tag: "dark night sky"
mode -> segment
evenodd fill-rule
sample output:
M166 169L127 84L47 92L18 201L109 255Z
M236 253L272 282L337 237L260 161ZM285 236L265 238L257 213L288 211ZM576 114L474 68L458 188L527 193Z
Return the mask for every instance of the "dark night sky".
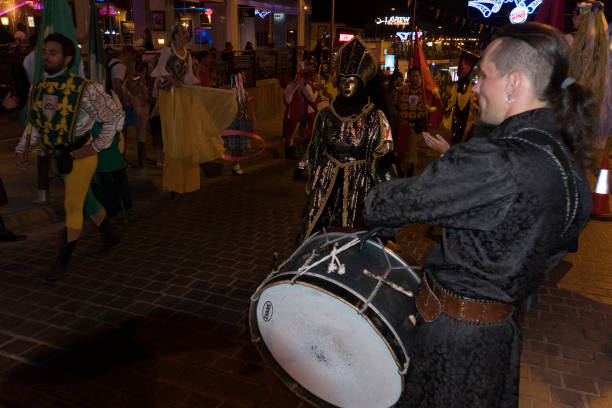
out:
M435 26L442 25L452 33L460 32L463 26L455 24L455 18L460 16L460 23L464 17L471 23L477 25L482 24L493 26L501 26L509 23L508 18L509 11L515 6L511 3L503 6L500 12L488 19L484 19L478 10L467 6L468 0L417 0L417 13L416 20L419 27ZM345 23L353 27L362 27L366 24L371 24L376 17L396 15L412 16L413 6L407 7L408 0L336 0L336 21ZM330 21L331 0L312 0L312 21ZM570 17L575 1L566 0L566 30L571 27ZM612 17L612 6L607 6L606 12L609 22ZM436 8L441 10L437 20L435 17ZM390 7L395 7L396 11L392 12Z
M371 23L376 16L381 16L386 13L388 15L412 15L413 5L408 11L407 0L400 1L394 0L336 0L336 20L346 23L350 25L357 24ZM463 17L467 15L467 0L417 0L417 11L430 7L434 7L442 9L450 14ZM319 21L330 20L331 0L312 0L313 12L312 20ZM390 10L392 7L396 8L395 13Z

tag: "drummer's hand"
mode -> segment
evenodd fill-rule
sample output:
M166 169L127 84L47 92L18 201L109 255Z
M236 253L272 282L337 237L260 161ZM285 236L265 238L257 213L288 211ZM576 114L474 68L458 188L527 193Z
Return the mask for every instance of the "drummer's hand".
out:
M377 235L381 237L387 238L391 238L395 236L401 232L403 228L404 227L401 226L397 227L387 227L383 228L379 231Z
M427 146L436 151L442 154L446 152L450 147L447 141L439 134L433 136L428 132L423 132L422 134L424 139Z
M376 236L384 237L385 238L389 238L393 237L402 231L402 227L390 227L392 228L379 226L371 229L365 233L360 237L360 251L367 240Z

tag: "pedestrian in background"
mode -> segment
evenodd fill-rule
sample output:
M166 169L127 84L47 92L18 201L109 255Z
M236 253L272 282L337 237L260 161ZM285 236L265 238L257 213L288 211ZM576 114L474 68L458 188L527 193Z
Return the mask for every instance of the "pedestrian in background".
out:
M151 75L155 80L154 93L171 92L173 87L180 87L186 84L198 84L198 79L193 75L191 56L190 52L186 49L186 33L183 26L175 25L171 33L171 41L168 47L163 48L157 64ZM162 184L163 190L182 193L190 192L199 189L200 183L200 168L198 163L193 163L175 159L164 159ZM157 127L162 134L166 148L165 139L175 137L175 135L162 133L162 121L157 118L151 125ZM158 106L160 101L158 94L157 100Z
M216 79L217 80L216 72L213 68L213 56L210 52L206 51L202 51L198 54L199 64L199 69L198 76L200 81L200 85L208 87L217 87Z
M0 214L0 241L19 241L27 238L25 235L15 234L6 228L4 221ZM9 91L3 98L1 105L0 112L6 110L11 110L17 108L18 104L18 98ZM0 176L0 206L8 205L8 197L1 178Z

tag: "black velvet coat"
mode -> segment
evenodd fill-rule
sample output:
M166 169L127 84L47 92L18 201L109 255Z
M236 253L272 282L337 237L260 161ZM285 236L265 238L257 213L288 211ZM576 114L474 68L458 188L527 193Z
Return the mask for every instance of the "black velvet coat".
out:
M519 306L539 285L542 275L556 265L565 254L570 243L587 224L591 208L591 195L588 182L559 136L551 109L536 109L508 118L484 138L476 138L452 148L441 158L432 163L417 177L392 181L375 186L366 199L364 217L369 226L395 227L412 222L443 226L443 236L428 255L424 270L441 286L459 296L511 303ZM516 313L498 324L472 324L456 320L444 314L429 324L419 318L407 380L407 391L399 405L413 407L517 407L521 340ZM543 149L539 146L543 139L551 145Z

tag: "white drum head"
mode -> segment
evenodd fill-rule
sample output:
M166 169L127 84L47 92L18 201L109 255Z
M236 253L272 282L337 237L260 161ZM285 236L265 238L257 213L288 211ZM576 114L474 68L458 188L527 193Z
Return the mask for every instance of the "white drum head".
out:
M360 408L390 407L398 400L402 390L401 376L393 356L383 340L367 321L356 310L332 296L319 290L297 283L293 285L284 283L267 288L261 293L257 306L257 325L264 343L278 364L297 382L304 388L321 399L339 407Z

